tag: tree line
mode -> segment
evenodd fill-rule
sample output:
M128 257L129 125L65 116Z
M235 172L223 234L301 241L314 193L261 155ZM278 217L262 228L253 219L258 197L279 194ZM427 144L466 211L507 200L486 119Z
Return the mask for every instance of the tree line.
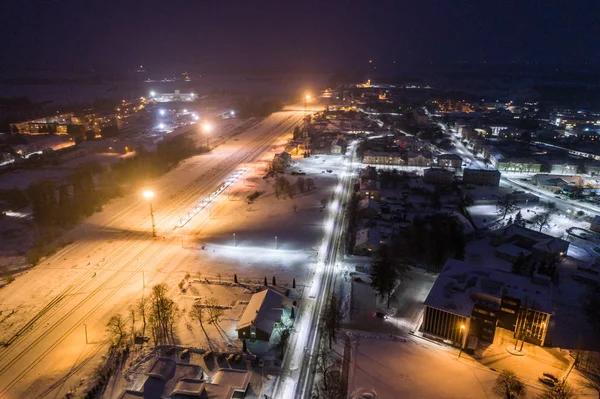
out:
M139 149L135 156L121 161L107 169L97 162L91 162L80 165L72 175L60 182L45 180L32 183L26 190L14 189L4 195L13 209L17 209L31 205L33 219L38 232L36 244L28 256L28 262L36 264L40 257L52 253L47 249L59 232L72 227L82 219L91 215L110 199L123 194L123 187L135 187L144 181L167 172L185 158L200 152L206 151L206 147L199 147L190 136L181 135L157 144L156 151L150 152Z

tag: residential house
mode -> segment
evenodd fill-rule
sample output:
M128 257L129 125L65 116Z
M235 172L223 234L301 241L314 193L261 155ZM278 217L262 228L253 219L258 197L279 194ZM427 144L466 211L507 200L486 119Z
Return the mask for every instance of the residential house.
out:
M425 151L415 153L417 152L408 152L406 155L406 164L409 166L419 166L421 167L430 166L432 162L432 158L430 153Z
M363 164L376 165L396 165L401 166L406 165L406 163L402 156L401 152L379 152L369 151L364 153L363 160Z
M570 176L562 175L542 174L538 174L533 176L533 180L534 184L542 189L553 192L565 190L563 189L567 188L579 188L583 187L583 180L581 176L575 175Z
M363 180L376 180L378 175L377 172L376 168L372 166L368 166L360 170L360 179Z
M437 165L444 168L455 170L460 170L462 166L463 161L461 157L455 154L449 153L447 154L442 154L437 157Z
M513 224L509 225L494 232L494 235L490 241L490 244L497 247L509 243L525 250L530 251L531 255L537 260L551 263L563 257L568 252L569 242L546 234Z
M424 174L423 181L430 184L451 184L454 179L454 173L448 170L441 168L429 168L424 170Z
M166 358L158 358L147 373L139 375L134 386L140 388L124 390L118 399L165 398L200 398L225 399L244 398L248 390L251 374L246 370L230 368L219 368L211 378L199 365L179 362Z
M367 198L377 200L377 202L380 198L380 191L378 182L374 180L362 180L360 183L360 191L359 189L360 198L363 199Z
M275 325L280 322L283 311L283 299L282 295L270 289L266 289L253 295L250 300L238 324L236 329L240 340L246 339L264 341L269 341Z
M472 169L468 168L463 171L463 183L468 185L469 184L477 185L498 187L500 182L501 173L495 169Z
M376 228L362 228L357 231L354 249L354 254L359 255L366 255L377 252L379 249L381 244L381 240L379 232Z
M379 204L376 200L368 198L364 198L358 202L358 214L360 218L372 218L376 217L381 214L381 208Z
M338 138L332 142L331 149L331 153L334 154L344 154L346 151L347 145L346 141L340 138Z
M415 123L419 126L427 126L428 124L428 117L424 110L420 108L413 110L412 115L415 121Z

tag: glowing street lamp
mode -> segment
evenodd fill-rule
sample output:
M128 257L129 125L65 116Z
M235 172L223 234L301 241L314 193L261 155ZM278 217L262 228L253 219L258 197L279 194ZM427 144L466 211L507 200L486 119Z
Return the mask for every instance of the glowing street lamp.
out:
M155 91L150 91L149 96L150 94L151 99L153 96L154 98L156 94Z
M463 336L465 329L466 328L464 324L461 324L460 327L460 347L458 357L459 359L461 356L461 355L463 347Z
M205 123L202 125L202 129L205 134L206 134L207 144L207 148L210 149L209 140L209 133L211 133L213 129L213 125L212 125L209 123Z
M164 109L159 109L159 111L158 111L160 116L165 116L166 114L166 110Z
M306 93L304 97L304 101L305 115L307 111L307 102L311 100L311 96L308 92L307 95Z
M155 195L153 191L151 190L144 190L142 193L143 197L149 202L151 219L152 227L152 236L156 238L156 233L155 226L153 210L152 199L153 199Z

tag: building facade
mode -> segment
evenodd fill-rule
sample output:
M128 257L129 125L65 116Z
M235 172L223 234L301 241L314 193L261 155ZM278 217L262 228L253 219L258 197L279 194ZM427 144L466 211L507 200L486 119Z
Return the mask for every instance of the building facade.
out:
M463 184L469 184L487 186L498 187L500 182L501 173L497 170L493 169L470 169L468 168L463 171Z
M512 331L514 337L538 345L544 344L552 311L552 304L550 287L538 285L528 278L496 270L484 268L462 261L449 258L425 301L425 313L421 329L424 334L449 341L456 346L463 347L468 337L474 337L485 342L493 342L497 327Z

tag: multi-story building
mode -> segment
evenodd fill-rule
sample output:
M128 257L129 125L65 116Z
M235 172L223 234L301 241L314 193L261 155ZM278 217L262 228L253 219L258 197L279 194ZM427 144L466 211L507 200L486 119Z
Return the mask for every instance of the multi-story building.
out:
M409 166L422 166L420 167L430 166L432 163L432 157L430 153L425 151L420 152L408 152L406 155L406 164Z
M497 161L497 167L499 171L504 172L532 173L538 173L541 171L542 165L541 163L534 160L526 159L506 158Z
M449 153L447 154L442 154L437 157L437 165L441 167L456 170L460 170L462 166L463 161L461 157L455 154Z
M429 168L424 170L424 174L423 181L429 184L451 184L454 179L454 173L448 170L441 168Z
M402 153L398 152L373 152L369 151L364 154L363 159L363 164L376 165L395 165L402 166L406 165L406 161L402 158Z
M494 169L472 169L468 168L463 171L463 183L477 185L498 187L499 185L501 174L498 170Z
M540 345L544 344L552 311L551 287L536 284L528 278L492 269L487 269L459 260L449 259L434 284L425 302L425 312L421 329L424 334L451 341L455 346L464 347L468 337L473 336L483 341L492 342L497 328L502 328L513 332L514 336L529 342Z

